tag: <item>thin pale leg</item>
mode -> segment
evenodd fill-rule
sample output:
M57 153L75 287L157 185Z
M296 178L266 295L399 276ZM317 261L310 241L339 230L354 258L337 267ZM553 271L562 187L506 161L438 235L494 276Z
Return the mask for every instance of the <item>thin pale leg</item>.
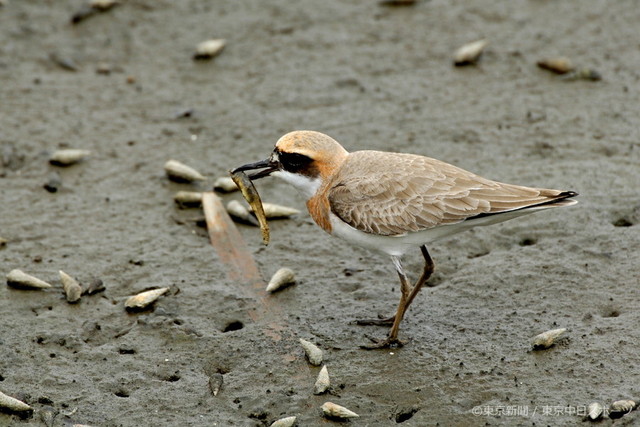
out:
M420 247L425 263L421 277L418 279L406 301L406 307L408 308L425 283L427 282L434 270L434 264L426 247L424 245ZM388 318L374 319L362 319L356 320L356 324L361 325L375 325L382 326L393 325L396 317L395 313L394 315Z
M395 316L392 317L393 323L388 335L386 339L382 340L371 339L375 344L368 346L361 346L364 348L369 349L395 347L401 347L404 343L398 339L399 326L407 309L426 281L427 281L434 269L434 264L425 246L421 246L421 250L426 263L421 276L413 287L411 287L398 257L392 257L395 266L401 282L401 298Z

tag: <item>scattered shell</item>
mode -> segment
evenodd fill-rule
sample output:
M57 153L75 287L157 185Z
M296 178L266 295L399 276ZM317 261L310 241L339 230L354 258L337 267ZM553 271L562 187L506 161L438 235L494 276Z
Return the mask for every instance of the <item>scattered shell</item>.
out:
M554 57L550 58L543 58L537 62L537 66L543 69L551 71L558 74L565 74L573 70L574 67L570 59L565 57Z
M66 56L63 56L57 53L53 52L49 54L50 61L61 68L68 71L74 71L72 72L78 71L78 67L74 60Z
M476 63L479 59L485 48L488 44L488 42L485 38L477 41L466 44L462 46L455 52L453 57L454 65L459 66L470 65Z
M66 298L69 303L74 303L79 301L81 297L82 293L82 288L78 282L72 277L61 270L60 269L59 273L63 288L66 295Z
M178 161L174 160L170 160L165 163L164 168L167 175L170 179L179 182L189 182L205 180L206 178L194 169Z
M268 245L270 237L269 232L269 228L259 194L250 178L242 171L237 171L235 172L231 172L231 177L241 191L243 196L252 208L255 215L259 222L261 230L264 245Z
M8 285L16 288L23 289L43 289L50 288L53 286L48 283L25 273L18 269L13 269L6 277Z
M87 288L83 290L83 294L92 295L105 290L105 286L102 280L98 278L94 278L91 282L87 287Z
M274 292L294 283L295 283L295 273L289 268L284 267L278 270L272 277L266 288L266 292Z
M90 156L90 151L86 150L76 149L61 149L63 150L58 150L51 155L49 162L54 165L61 166L69 166L79 162L85 159L89 154Z
M573 71L562 76L563 80L579 80L598 81L602 79L602 75L597 71L590 68L581 68Z
M587 418L590 420L594 421L598 419L603 415L604 411L604 407L601 403L597 402L592 402L594 403L589 404L587 408Z
M321 394L327 391L330 386L330 381L328 371L325 364L320 371L314 386L314 394Z
M218 177L214 183L214 190L227 193L237 191L238 187L231 177Z
M540 349L546 349L554 345L556 341L566 330L566 328L556 329L547 331L536 336L533 340L533 347L535 350Z
M29 411L33 409L27 404L19 400L0 392L0 407L10 411L16 412L20 412Z
M90 0L89 2L89 6L99 11L106 11L119 4L119 0Z
M262 204L266 219L272 219L287 218L301 213L299 210L285 206L269 203L264 203ZM252 211L254 209L249 209Z
M224 381L223 376L221 373L217 372L210 376L209 381L209 386L211 391L214 396L218 396L217 395L222 387Z
M169 291L170 287L165 287L157 289L149 290L130 297L125 301L125 308L132 310L141 310L147 307L157 300L162 295Z
M218 55L224 48L226 44L226 39L212 39L201 42L197 45L195 53L193 58L197 60L210 59Z
M291 427L295 425L296 421L296 417L294 416L289 416L291 417L282 418L273 422L270 426L271 427Z
M202 201L202 192L178 191L174 196L174 200L180 207L189 206L199 206Z
M610 417L614 418L617 416L621 416L625 414L630 412L636 408L636 402L632 400L619 400L614 402L610 405L609 410Z
M255 218L243 204L236 200L232 200L227 204L226 209L227 211L233 218L252 225L257 226L259 225Z
M321 350L314 344L310 342L303 339L299 339L299 341L304 350L308 360L312 365L319 366L322 362L323 358L323 354Z
M323 412L326 417L342 419L357 418L360 416L352 411L342 406L335 404L331 402L326 402L321 407Z

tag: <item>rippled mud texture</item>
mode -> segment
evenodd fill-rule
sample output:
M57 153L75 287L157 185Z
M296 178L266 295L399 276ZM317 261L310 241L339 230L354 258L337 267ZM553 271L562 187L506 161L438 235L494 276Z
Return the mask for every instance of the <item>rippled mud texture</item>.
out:
M581 425L589 403L639 399L640 329L639 234L640 94L640 10L635 2L517 0L508 2L418 1L412 6L384 6L372 1L204 1L132 0L69 22L84 6L82 0L9 0L0 9L0 239L0 273L18 269L54 285L52 289L28 291L0 285L0 391L32 406L32 416L0 413L1 426L106 426L173 425L265 426L282 417L297 416L299 426L331 425L319 409L327 400L359 414L349 425ZM392 314L399 298L396 274L389 259L328 237L304 213L288 220L271 220L271 244L264 248L257 226L238 225L265 282L248 285L231 277L201 226L202 208L180 209L172 199L178 191L210 191L215 179L234 167L266 158L280 135L295 129L315 129L333 136L349 150L374 149L417 153L435 157L496 180L580 192L578 206L544 212L456 236L429 246L437 271L408 311L399 336L412 342L395 351L364 351L365 334L382 338L387 328L354 326L353 319ZM304 209L303 200L289 187L272 177L255 182L263 201ZM320 346L332 380L328 394L312 394L320 368L307 363L299 337ZM598 71L601 81L567 78L537 67L538 60L567 56L576 68ZM162 166L172 158L199 170L208 180L191 184L168 181ZM476 65L454 67L452 54L460 46L482 38L489 42ZM127 312L123 302L131 295L165 286L171 289L145 311ZM58 273L61 269L85 286L102 282L73 305L66 301ZM262 292L267 280L282 266L294 269L298 283L271 295ZM48 163L54 151L69 148L91 151L84 160L65 168ZM209 60L193 60L196 45L209 39L226 39L225 49ZM562 338L546 350L532 351L532 338L547 330L567 328ZM407 271L418 274L422 257L418 251L406 260ZM638 424L638 410L616 419L616 425ZM224 204L242 197L237 193L221 194Z

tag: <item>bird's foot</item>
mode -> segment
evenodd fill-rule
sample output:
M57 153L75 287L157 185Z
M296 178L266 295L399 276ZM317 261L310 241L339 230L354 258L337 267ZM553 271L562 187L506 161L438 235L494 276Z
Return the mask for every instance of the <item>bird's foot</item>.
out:
M395 320L395 315L388 318L383 318L381 317L377 319L357 319L355 322L356 325L362 325L369 326L367 325L382 326L389 326L393 324Z
M388 337L384 339L380 339L370 336L366 336L374 343L367 345L361 345L360 348L371 350L375 349L398 348L402 347L409 341L403 341L397 338Z

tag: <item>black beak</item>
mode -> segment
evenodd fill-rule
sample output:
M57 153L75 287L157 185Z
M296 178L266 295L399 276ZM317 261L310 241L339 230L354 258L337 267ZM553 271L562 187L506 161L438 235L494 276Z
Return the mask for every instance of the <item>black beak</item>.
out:
M247 164L231 170L232 174L237 172L251 170L259 169L263 169L263 170L247 175L249 179L253 180L261 178L268 176L273 172L279 169L279 165L278 162L271 159L267 159L258 162Z

